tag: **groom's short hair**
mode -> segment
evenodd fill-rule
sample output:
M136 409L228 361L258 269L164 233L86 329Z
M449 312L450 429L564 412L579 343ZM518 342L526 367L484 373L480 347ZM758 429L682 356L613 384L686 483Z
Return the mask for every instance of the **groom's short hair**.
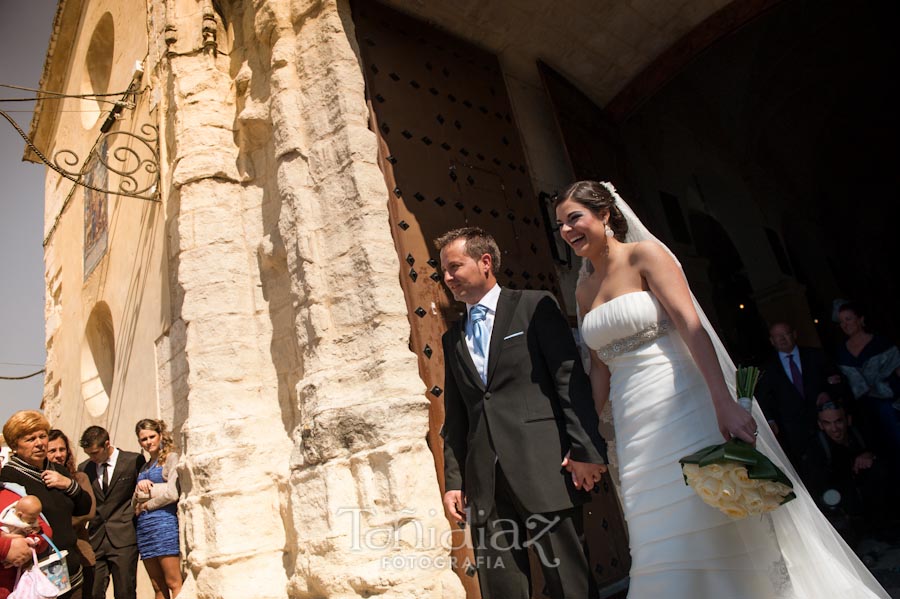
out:
M434 246L440 251L450 244L458 239L465 239L465 253L476 261L486 254L490 255L492 262L492 271L495 275L499 272L501 261L499 246L491 235L479 227L463 227L446 232L434 240Z

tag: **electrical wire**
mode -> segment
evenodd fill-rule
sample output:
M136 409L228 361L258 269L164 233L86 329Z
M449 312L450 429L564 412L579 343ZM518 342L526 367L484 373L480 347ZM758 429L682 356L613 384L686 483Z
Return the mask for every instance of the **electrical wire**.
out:
M0 102L29 102L45 100L82 99L91 99L99 103L116 104L117 102L113 100L103 99L112 96L121 96L128 91L124 92L101 94L68 94L24 87L8 84L0 84L0 88L4 88L38 93L38 97L14 98L0 98Z
M119 92L100 94L92 94L70 95L56 92L7 84L0 84L0 88L16 89L22 91L28 91L46 95L68 97L78 98L85 97L101 97L120 96L125 92Z
M22 380L34 377L45 372L43 368L35 372L22 376L16 376L12 377L6 376L0 376L0 380Z
M116 104L116 101L93 97L86 95L62 95L64 96L16 98L0 98L0 102L4 103L11 102L32 102L46 100L63 100L72 98L73 99L84 99L93 100L99 103L112 104Z
M84 110L56 110L53 112L58 113L99 113L96 109L88 109ZM15 113L24 114L28 114L33 112L33 110L5 110L4 112L12 114ZM104 111L99 111L100 112Z

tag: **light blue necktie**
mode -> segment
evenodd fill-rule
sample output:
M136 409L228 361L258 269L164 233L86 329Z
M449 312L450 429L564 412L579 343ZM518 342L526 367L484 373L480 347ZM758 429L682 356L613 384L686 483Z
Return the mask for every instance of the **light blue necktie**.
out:
M473 347L476 354L484 360L489 339L489 335L486 324L487 307L477 303L471 310L470 317L472 325Z

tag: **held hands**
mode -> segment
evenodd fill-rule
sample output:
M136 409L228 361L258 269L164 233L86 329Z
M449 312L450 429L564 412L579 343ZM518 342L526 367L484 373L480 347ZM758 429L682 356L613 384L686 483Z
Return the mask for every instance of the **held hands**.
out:
M720 431L726 441L733 437L738 438L755 446L756 442L757 425L751 414L730 398L726 398L720 401L714 402L716 415Z
M560 465L571 473L573 482L576 489L582 489L586 491L591 491L595 484L599 483L603 474L608 471L607 465L582 462L571 459L568 452Z
M465 496L461 490L450 490L445 493L443 497L443 502L446 510L455 523L465 523L466 519L465 506L466 508Z
M136 486L138 490L144 493L149 494L151 491L153 484L151 480L147 479L143 479L138 481Z
M64 490L68 488L71 485L72 481L58 472L53 470L45 470L41 473L41 477L45 485L49 488L54 488Z

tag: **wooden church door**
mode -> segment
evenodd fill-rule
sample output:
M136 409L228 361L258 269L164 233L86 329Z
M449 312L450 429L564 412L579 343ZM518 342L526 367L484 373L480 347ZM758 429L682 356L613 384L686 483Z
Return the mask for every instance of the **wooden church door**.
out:
M431 241L453 227L478 226L493 234L502 252L500 284L513 289L544 289L562 299L541 207L532 188L529 170L497 57L415 19L375 3L354 2L353 18L365 76L372 128L379 137L379 161L389 189L390 226L401 264L400 281L407 304L411 331L410 348L417 356L420 375L426 386L431 408L428 438L443 493L443 460L439 430L444 418L443 401L444 369L440 338L450 324L461 317L465 307L451 300L442 283L438 254ZM472 599L480 596L472 571L466 575L465 558L471 552L455 552L456 570ZM608 566L610 558L601 547L592 552L592 561L602 562L599 572ZM534 597L543 597L538 582ZM621 561L618 550L612 561Z

